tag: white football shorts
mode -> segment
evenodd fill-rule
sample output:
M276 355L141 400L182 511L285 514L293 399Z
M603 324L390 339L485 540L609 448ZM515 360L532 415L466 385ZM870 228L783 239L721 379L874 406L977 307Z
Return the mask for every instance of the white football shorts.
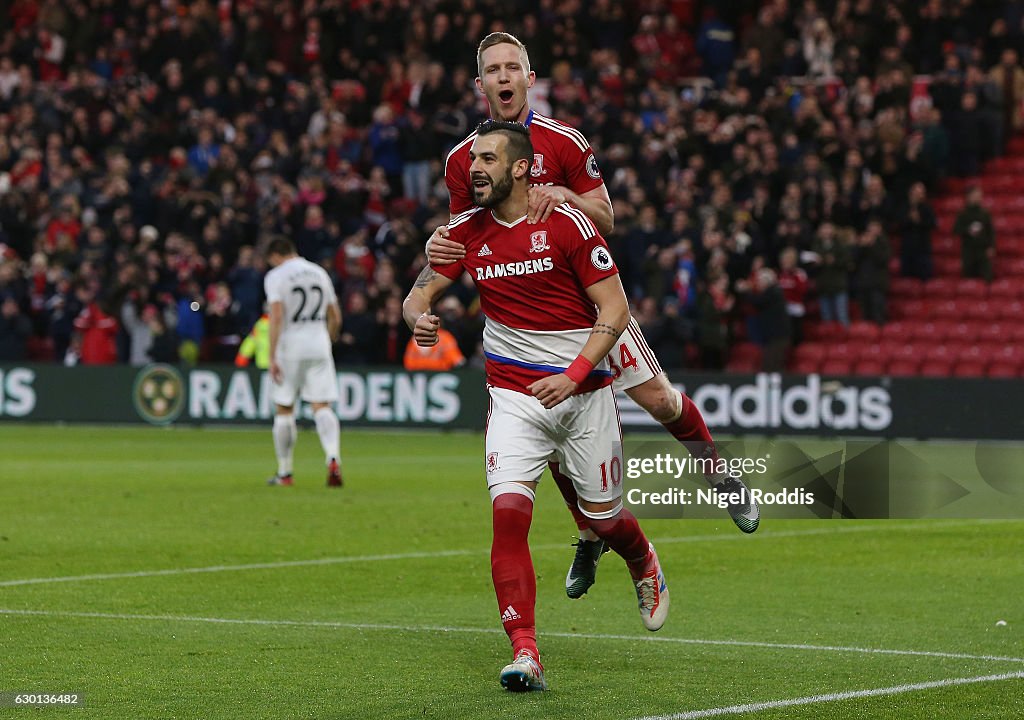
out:
M275 404L286 406L293 406L298 398L311 403L332 403L337 401L339 396L336 370L332 357L311 359L298 359L286 358L279 360L283 377L282 384L273 383L272 398Z
M549 461L559 462L561 471L571 478L580 498L592 502L612 501L621 497L623 472L622 437L617 408L611 385L589 393L572 396L550 410L544 408L537 398L516 391L487 386L490 400L485 441L485 465L488 487L512 481L538 481Z
M613 386L617 392L628 390L656 377L662 373L662 369L635 320L631 317L627 326L608 356L613 376Z

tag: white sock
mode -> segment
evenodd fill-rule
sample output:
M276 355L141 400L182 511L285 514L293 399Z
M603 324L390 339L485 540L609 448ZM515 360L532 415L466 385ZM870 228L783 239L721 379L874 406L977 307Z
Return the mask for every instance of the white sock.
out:
M327 407L317 410L314 414L316 429L328 464L331 459L336 459L340 463L340 424L337 416L333 409Z
M581 540L593 542L599 540L600 538L591 528L587 528L579 531L579 536Z
M274 446L278 464L278 477L292 474L293 452L297 435L297 430L295 418L293 414L284 415L276 413L273 424L273 432Z

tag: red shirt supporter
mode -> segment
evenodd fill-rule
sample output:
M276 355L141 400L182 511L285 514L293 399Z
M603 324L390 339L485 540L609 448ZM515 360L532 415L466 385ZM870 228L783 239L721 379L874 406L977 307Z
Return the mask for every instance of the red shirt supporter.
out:
M81 335L80 361L84 365L102 365L113 364L117 362L116 338L119 326L116 319L102 310L96 302L91 302L74 321L74 327Z
M452 239L465 245L466 257L453 264L431 266L437 272L455 281L464 271L470 274L480 293L481 307L487 318L484 334L487 380L493 386L531 394L526 388L538 379L564 371L585 343L598 314L584 289L618 272L602 237L582 212L562 204L545 223L527 224L525 216L510 226L497 220L489 210L475 208L452 219L450 226ZM611 383L611 374L600 368L581 384L577 392L588 392Z
M530 130L530 135L534 150L534 160L530 174L530 184L547 184L567 187L576 194L581 195L601 187L603 180L593 151L586 139L580 132L570 126L531 110L524 123ZM445 179L450 195L450 212L453 216L474 207L469 171L470 161L469 154L473 141L477 135L475 131L452 149L446 160Z

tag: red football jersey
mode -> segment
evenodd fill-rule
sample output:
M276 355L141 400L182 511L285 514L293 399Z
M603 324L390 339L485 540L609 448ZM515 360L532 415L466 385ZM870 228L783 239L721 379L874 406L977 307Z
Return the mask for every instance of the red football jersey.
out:
M547 222L527 225L525 216L510 225L497 220L490 211L478 207L451 219L451 238L465 246L467 254L458 263L431 266L435 271L454 280L467 271L477 287L486 321L483 340L489 384L529 394L525 387L538 379L563 371L575 359L587 341L598 313L585 288L618 272L604 240L584 213L566 204L556 208ZM604 360L580 387L579 392L587 392L609 384L612 377Z
M578 130L558 121L539 114L531 110L524 123L530 130L534 153L534 160L530 174L530 183L564 186L580 195L600 187L603 180L592 149L584 136ZM474 207L469 172L470 163L469 152L476 135L475 131L453 148L446 160L445 179L450 195L450 213L453 217Z

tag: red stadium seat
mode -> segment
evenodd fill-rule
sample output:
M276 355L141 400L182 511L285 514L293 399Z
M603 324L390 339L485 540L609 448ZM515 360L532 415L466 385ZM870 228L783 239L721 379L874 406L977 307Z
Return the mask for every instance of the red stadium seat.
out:
M931 318L952 321L957 321L963 319L967 303L962 303L956 300L948 299L934 302L931 306Z
M727 364L725 369L730 372L739 373L753 373L760 372L761 368L761 363L748 359L740 359L738 360L730 360Z
M937 275L943 276L958 277L961 273L961 261L959 257L935 257L933 260L934 269Z
M881 327L880 336L883 339L902 340L906 338L910 328L915 324L910 321L902 321L898 320L889 322Z
M935 360L927 360L921 365L920 374L925 377L947 377L951 375L953 366L951 362Z
M730 358L734 360L751 360L760 363L762 355L762 347L754 343L744 342L738 342L731 348Z
M987 377L992 378L1017 378L1020 374L1016 365L999 362L994 362L988 368L987 373Z
M995 312L1001 320L1005 321L1014 322L1020 321L1024 316L1024 301L1007 301L1009 302L995 304Z
M816 363L823 361L827 354L827 347L825 344L816 342L804 342L794 348L793 353L793 357L795 361L804 360Z
M886 365L879 359L866 358L858 361L853 368L854 375L872 375L876 376L885 374L885 369Z
M961 361L954 366L953 375L957 377L984 377L986 368L985 364L976 362L967 362Z
M970 344L977 340L982 325L975 323L960 322L951 324L946 329L944 336L949 343L956 344Z
M948 321L938 320L940 321L924 321L908 324L907 331L903 338L904 340L923 341L934 341L942 339L944 336L942 333Z
M827 341L837 341L845 338L847 330L843 325L837 322L821 322L819 326L820 339Z
M828 360L834 360L843 361L850 365L859 357L859 346L850 343L840 342L827 345L826 350L826 356Z
M826 375L847 375L851 374L851 367L852 363L848 360L844 359L833 359L829 358L821 367L821 374Z
M790 370L795 373L804 374L818 373L821 365L816 361L803 359L799 359L790 364Z
M937 277L928 281L925 285L925 294L926 298L932 301L940 301L952 299L957 295L958 288L961 280L957 278L947 277Z
M907 298L920 298L924 292L924 284L920 279L913 278L896 277L892 279L890 287L890 294L892 297Z
M955 351L958 363L975 363L983 365L987 365L995 354L985 345L972 344L957 348Z
M1024 278L1019 278L1005 277L995 279L989 286L989 297L990 301L1000 301L1020 299L1024 296Z
M929 304L922 300L909 300L898 303L894 303L890 305L890 309L894 312L893 319L916 320L920 320L930 317Z
M1003 259L997 258L995 264L995 273L1000 277L1008 277L1021 278L1024 274L1024 258L1007 258Z
M887 370L887 374L898 377L909 377L918 375L919 364L917 361L900 359L894 359L888 363Z
M988 285L982 280L969 278L960 280L954 290L955 294L961 298L980 299L986 299L988 295Z
M958 301L962 313L961 317L984 322L992 320L995 313L996 306L992 305L988 300L977 300L973 301Z
M1001 322L979 324L978 329L977 340L981 342L996 343L1005 341L1011 335L1012 324Z
M1019 344L1024 344L1024 321L1020 321L1007 326L1007 334L1005 340L1007 342L1013 342Z
M951 365L957 358L957 353L949 346L940 344L929 347L924 354L924 358L926 362L939 362Z
M940 256L959 257L960 251L960 240L956 236L950 235L938 235L933 238L932 249L933 247L933 255Z
M848 337L850 341L863 342L867 342L875 340L880 336L880 326L872 322L865 321L852 322L848 330Z

